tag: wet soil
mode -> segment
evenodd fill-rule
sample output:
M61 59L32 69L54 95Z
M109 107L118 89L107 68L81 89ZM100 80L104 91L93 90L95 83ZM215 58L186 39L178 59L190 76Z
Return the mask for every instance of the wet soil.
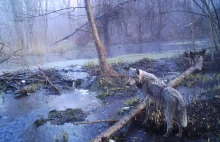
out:
M220 100L219 93L220 95L219 82L220 58L219 53L215 53L214 57L215 60L211 61L211 55L209 54L205 57L204 64L204 70L200 73L196 73L190 76L187 80L182 82L179 88L177 88L183 96L186 101L187 106L188 120L188 125L186 129L184 129L183 137L181 138L176 137L175 135L178 131L177 127L175 124L173 132L169 138L164 138L162 135L165 133L166 127L165 121L163 116L163 110L160 110L161 115L158 117L158 113L152 108L150 113L151 115L146 119L148 120L146 124L143 124L145 117L145 112L133 121L126 129L128 131L118 133L112 138L118 141L186 141L220 141L220 123L219 119L220 111ZM132 64L124 63L118 64L114 64L113 67L119 74L127 74L128 67L138 68L154 74L165 82L173 79L181 73L190 67L188 59L181 56L180 57L174 58L155 60L147 59L143 59L139 61ZM115 104L118 102L125 102L126 99L130 99L135 96L141 97L141 93L135 88L128 88L121 91L117 91L109 95L105 95L101 97L104 102L107 102L107 104L111 104L114 99ZM108 86L101 91L102 93L111 90L112 86ZM191 89L198 92L195 94L186 94ZM89 69L91 74L97 74L97 67L96 70L92 69ZM121 104L121 108L128 106L124 103L125 104ZM119 105L113 105L112 107L119 107ZM125 85L123 80L121 84ZM122 115L127 113L123 111ZM197 91L198 89L201 91ZM155 119L157 116L157 120Z
M46 122L50 122L52 124L60 125L64 125L64 123L72 123L80 121L84 121L87 116L81 109L74 109L68 108L68 109L60 111L54 110L50 111L48 115L48 118L46 119L42 119L44 118L35 121L35 125L38 127L46 123Z
M113 119L117 120L133 108L136 104L129 104L125 102L136 97L139 102L143 100L141 92L135 87L130 87L126 85L126 76L129 67L139 68L146 71L153 73L165 82L167 82L178 76L181 72L185 71L189 66L188 60L182 57L177 58L161 59L159 60L143 59L137 62L131 64L124 62L112 65L114 69L121 75L120 78L102 78L99 74L100 72L97 66L89 67L91 68L85 67L79 71L84 73L76 76L86 76L83 78L77 78L71 79L67 76L61 80L54 78L59 81L54 83L65 91L65 86L71 87L74 80L78 89L84 89L97 92L97 97L102 101L101 105L94 107L88 106L79 111L79 115L75 115L73 108L69 104L64 108L67 110L61 110L57 109L48 111L48 114L39 120L46 120L55 125L65 125L61 128L66 128L72 132L72 126L71 122L78 121L91 121ZM186 99L187 88L196 90L196 87L202 88L203 91L198 93L197 95L204 99L198 97L194 98L193 94L189 94L191 98L188 104L187 108L189 119L188 127L184 130L184 134L182 138L178 138L174 136L166 139L162 136L165 131L165 122L162 114L159 120L160 123L155 123L155 121L148 121L147 125L143 124L145 117L145 111L139 116L128 126L111 138L120 141L196 141L205 141L210 140L215 141L219 140L220 128L219 124L220 104L219 100L218 79L218 73L220 65L216 65L216 62L209 63L208 55L205 61L204 70L198 76L192 76L180 85L186 87L183 89L178 89ZM79 127L75 133L78 136L72 135L70 140L87 141L91 139L112 125L111 123L101 123L97 124L93 124L74 126L74 127ZM14 91L23 87L28 84L32 84L34 82L28 82L24 85L21 78L19 81L11 80L12 84L7 82L2 85L5 92L10 91ZM45 122L36 129L48 128L53 129L54 126ZM55 93L51 93L51 87L44 85L44 90L49 90L50 94L56 95ZM74 72L71 67L64 71L69 74ZM173 136L177 132L177 128L174 124ZM61 100L59 101L54 101L54 104L65 103ZM81 132L88 132L87 136L82 135ZM153 108L151 114L155 114ZM51 141L50 136L47 141ZM29 98L34 96L25 96ZM55 75L58 71L54 71ZM0 119L5 116L0 116ZM20 76L24 76L22 73ZM40 137L38 140L42 140Z

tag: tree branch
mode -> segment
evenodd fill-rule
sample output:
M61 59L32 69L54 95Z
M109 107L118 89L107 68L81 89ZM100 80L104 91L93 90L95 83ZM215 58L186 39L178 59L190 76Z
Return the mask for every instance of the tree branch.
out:
M19 51L23 49L17 49L19 50L14 51L12 55L9 56L2 60L0 60L0 64L8 60L13 56ZM3 49L2 47L1 51Z
M30 18L31 19L39 17L46 16L50 14L59 12L71 9L73 9L74 12L75 9L82 8L86 8L84 7L69 7L67 8L60 9L56 10L53 10L50 12L44 14L36 15L29 15L26 17L21 16L19 17L26 18ZM72 11L71 10L71 12L72 12Z
M187 12L198 15L206 17L209 17L207 15L199 13L193 12L195 11L183 10L174 10L165 12L161 13L164 14L175 12Z
M89 24L87 23L89 22L85 23L81 26L78 28L72 33L57 41L56 40L53 44L49 45L52 46L56 44L65 40L66 40L74 35L79 31L85 26ZM102 15L95 17L94 20L96 20L110 13L115 11L116 8L120 8L119 7L124 5L131 1L137 1L135 0L128 0L126 1L121 3L113 7L113 10L110 11L102 14Z

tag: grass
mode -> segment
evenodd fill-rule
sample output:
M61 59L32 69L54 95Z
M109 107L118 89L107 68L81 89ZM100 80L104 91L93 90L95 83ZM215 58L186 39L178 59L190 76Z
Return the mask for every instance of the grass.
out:
M59 135L56 135L55 142L59 142Z
M31 84L29 85L28 85L24 87L17 92L17 94L24 94L33 93L37 91L39 87L38 85L40 84Z
M104 89L100 92L99 93L97 97L99 98L103 98L107 96L110 96L118 93L121 92L125 91L129 89L127 86L123 87L111 87L105 86L100 88Z
M190 88L191 88L197 85L205 85L205 84L213 81L213 77L210 76L206 74L196 73L198 74L190 74L186 80L181 83L182 84Z
M84 67L89 68L95 68L98 64L98 62L93 60L89 60L91 61L88 61L84 63Z
M67 142L68 140L68 133L67 132L63 130L62 133L63 138L63 142Z
M176 56L176 52L172 52L174 51L170 52L162 53L157 53L141 54L136 54L124 55L112 58L108 58L107 60L109 64L120 64L124 62L125 60L128 63L132 63L142 59L145 58L154 59L158 59L165 58L174 57L175 54ZM91 59L87 61L85 61L84 66L87 67L94 67L98 65L99 63L97 59Z
M210 95L215 96L217 98L219 98L220 94L220 86L214 86L214 87L207 90L206 93Z
M125 101L125 104L128 106L133 106L139 102L139 99L137 97L133 97Z
M122 115L123 114L124 114L126 110L125 111L123 107L122 107L118 110L118 114Z
M190 88L194 87L195 86L201 86L207 88L213 88L213 86L219 86L220 84L220 73L210 74L206 74L196 73L198 74L193 74L189 75L187 79L182 82L181 84L186 86Z

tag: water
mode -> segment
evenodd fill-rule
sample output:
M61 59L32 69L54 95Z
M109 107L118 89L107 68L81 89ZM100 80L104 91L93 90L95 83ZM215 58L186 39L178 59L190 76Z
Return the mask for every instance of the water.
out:
M34 68L43 67L47 68L56 67L64 67L70 65L82 65L86 62L92 61L90 60L93 59L97 59L97 53L95 47L91 48L85 49L78 49L67 51L63 53L49 53L42 55L35 55L17 56L12 58L7 62L1 64L0 69L1 72L5 71L14 70L20 68ZM113 58L115 57L122 58L126 61L133 61L138 60L145 57L152 58L156 58L156 59L174 56L187 50L192 50L193 46L191 42L189 41L170 41L166 42L157 42L138 44L113 45L111 46L108 54ZM196 40L196 48L206 48L210 46L211 44L209 39L202 39L200 40ZM141 56L138 59L137 56ZM129 55L134 54L131 56Z
M82 127L82 125L75 125L71 124L59 125L59 126L48 123L37 128L32 124L38 119L43 118L47 118L48 112L55 109L58 110L64 110L67 108L81 108L85 111L88 112L93 109L102 106L101 101L96 98L96 93L92 92L88 92L87 90L63 91L62 95L55 95L49 94L44 90L40 90L31 96L18 99L15 99L12 94L7 94L4 101L0 105L0 141L8 141L12 142L27 141L27 142L32 141L44 141L46 142L55 141L56 137L62 138L62 132L65 130L69 135L69 141L87 141L92 138L99 133L98 129L100 125L90 127L91 132L87 135L83 135L89 130L87 126ZM91 119L96 119L94 114ZM95 134L94 135L94 130L97 130Z
M67 132L69 141L83 142L88 141L95 136L101 133L108 125L104 124L86 125L74 125L69 123L62 125L54 125L47 123L37 128L32 124L38 119L47 117L48 112L55 109L59 110L63 110L67 108L80 108L86 112L88 112L88 116L86 119L90 121L97 120L104 117L109 118L112 116L116 116L117 111L114 107L110 112L106 111L104 114L99 111L93 112L93 111L103 107L102 102L96 98L96 92L90 92L86 90L64 91L61 96L51 94L45 90L40 90L32 95L19 99L15 99L13 95L9 93L4 95L4 99L0 98L0 141L17 142L21 141L34 142L42 141L47 142L55 141L57 139L62 140L62 133L63 131ZM15 64L11 62L1 64L0 70L3 71L11 70L31 66L32 69L43 66L48 68L55 67L64 67L70 65L82 65L86 62L91 61L90 59L97 57L95 50L79 51L74 50L61 54L56 53L44 55L40 55L26 56L21 58L19 57L15 57L11 60L21 64ZM182 51L192 47L188 42L183 43L173 42L166 42L164 43L149 43L145 44L113 45L110 51L112 56L115 57L122 55L141 53L147 53L152 55L152 56L158 53L164 53L172 51L172 55L176 54L175 50ZM188 103L197 97L198 92L196 92L199 88L186 89L188 88L178 88ZM175 72L170 72L161 77L162 79L167 81L173 79L180 74ZM197 43L201 48L206 47L209 42L207 41L198 41ZM114 101L113 102L118 104L118 102ZM111 106L107 109L110 110Z

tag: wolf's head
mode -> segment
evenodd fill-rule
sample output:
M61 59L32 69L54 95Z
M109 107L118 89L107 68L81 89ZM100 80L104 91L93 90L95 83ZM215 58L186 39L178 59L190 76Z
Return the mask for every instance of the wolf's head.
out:
M130 85L138 85L138 84L140 81L142 77L141 78L143 71L142 70L133 68L130 67L129 70L129 79L127 84Z

